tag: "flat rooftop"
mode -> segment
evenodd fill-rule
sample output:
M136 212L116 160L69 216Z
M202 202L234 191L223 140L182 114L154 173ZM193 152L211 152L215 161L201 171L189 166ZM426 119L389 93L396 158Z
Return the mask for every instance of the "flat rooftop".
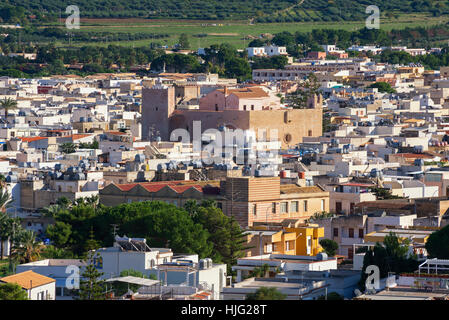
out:
M449 291L445 293L430 292L418 291L405 287L398 287L389 290L389 291L385 290L381 291L376 294L365 294L357 297L357 299L380 300L430 300L435 298L439 299L443 299L449 296Z

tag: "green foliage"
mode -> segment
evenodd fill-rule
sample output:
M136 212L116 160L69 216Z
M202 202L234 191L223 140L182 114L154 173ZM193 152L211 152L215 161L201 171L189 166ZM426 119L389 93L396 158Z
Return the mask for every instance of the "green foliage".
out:
M76 151L76 145L72 143L68 142L60 145L60 149L64 154L68 154L75 153Z
M261 288L257 289L255 293L250 293L246 295L246 299L244 300L250 300L254 301L261 300L283 300L287 297L275 288L273 287L267 288L269 287L259 287Z
M100 254L90 251L87 255L86 261L87 265L81 276L79 294L79 300L105 300L105 281L100 278L104 275L95 268L96 260L101 258Z
M246 244L244 233L240 226L234 218L226 216L222 211L222 210L216 207L214 202L208 201L204 201L199 207L194 200L186 203L185 207L195 222L203 226L209 234L208 241L213 244L212 257L213 261L218 262L226 263L229 271L231 266L236 264L237 259L244 256L245 242Z
M254 57L253 59L252 68L255 69L284 69L285 65L289 64L288 63L288 58L285 56L274 56L272 57Z
M333 257L336 253L338 249L338 243L330 239L323 239L319 241L319 244L323 247L324 251L328 254L329 257Z
M46 234L56 247L60 248L64 247L67 243L69 239L72 232L71 225L68 224L63 222L57 221L55 224L48 226L46 230Z
M392 196L392 192L389 189L376 187L374 187L370 189L375 195L377 200L381 200L400 199L404 197L393 195Z
M27 294L26 291L21 288L18 284L12 283L0 283L0 300L28 300Z
M188 38L187 34L184 33L180 35L178 43L179 45L179 49L189 49L190 47L189 39Z
M257 267L252 270L252 276L254 277L261 278L268 277L268 273L270 268L268 264L264 264L260 267Z
M415 256L408 255L410 242L408 241L402 241L393 233L391 233L384 238L384 244L377 243L372 249L370 249L366 252L364 258L361 279L359 285L363 290L365 287L365 282L368 276L365 271L368 266L373 265L379 267L380 273L380 277L384 278L391 272L398 274L404 272L413 272L417 269L419 264Z
M81 143L77 146L81 149L99 149L99 143L98 141L94 139L95 140L91 143Z
M9 111L12 110L17 109L17 101L14 100L10 98L5 98L2 100L0 100L0 109L4 109L5 119L7 116Z
M449 224L441 229L432 233L429 237L428 241L426 243L426 249L429 254L430 258L449 259Z
M370 85L369 88L377 88L379 92L384 93L396 93L396 90L393 88L392 88L390 84L386 82L377 82Z
M34 232L27 230L15 230L15 239L13 239L13 243L10 257L14 262L19 264L32 262L40 260L41 255L42 250L43 252L44 247L42 243L36 239Z
M85 0L78 0L73 3L82 8L82 17L109 18L136 18L163 19L172 18L181 19L222 20L243 20L252 19L256 22L274 22L347 21L362 20L366 19L365 11L367 3L353 0L316 0L312 1L280 0L276 1L266 0L256 0L252 1L236 0L209 1L201 0L181 1L183 0L133 1L119 2L115 1ZM18 8L14 11L10 10L9 15L1 15L13 23L24 20L24 16L32 13L38 15L37 19L39 22L58 17L60 12L64 14L67 3L60 0L42 0L38 2L31 0L7 0L4 6ZM425 12L437 17L448 13L447 4L443 1L394 0L387 2L380 0L374 0L368 3L381 7L382 12L389 13L390 18L395 16L399 13L406 13Z
M138 291L136 290L141 286L134 284L129 284L122 282L116 281L113 285L113 289L116 296L121 296L128 292L128 289L134 292ZM120 277L131 276L142 278L148 278L139 271L131 269L127 270L123 270L120 274Z
M307 109L309 100L315 96L319 95L321 93L320 86L316 76L311 72L308 77L300 84L300 86L295 93L287 96L286 98L288 105L296 109Z
M71 252L65 249L56 247L51 245L47 245L42 251L41 256L42 259L72 259L76 258L74 254Z

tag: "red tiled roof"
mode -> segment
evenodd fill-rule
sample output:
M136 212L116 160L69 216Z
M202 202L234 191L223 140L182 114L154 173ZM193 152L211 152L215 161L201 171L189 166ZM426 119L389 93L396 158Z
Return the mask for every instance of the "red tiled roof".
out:
M37 141L45 139L49 139L46 137L19 137L19 139L20 139L24 142L30 142Z
M67 136L73 139L71 140L78 140L92 135L88 134L74 134L70 136Z
M155 182L143 183L121 184L115 184L121 191L127 192L139 185L146 189L147 191L152 192L157 192L163 188L168 186L177 193L182 193L189 189L193 187L202 193L203 189L200 185L192 184L185 184L187 185L181 184L188 181L166 181L164 182Z
M421 154L407 153L403 153L401 154L396 154L396 156L399 156L404 158L408 158L425 159L429 159L434 158L433 156L426 154Z

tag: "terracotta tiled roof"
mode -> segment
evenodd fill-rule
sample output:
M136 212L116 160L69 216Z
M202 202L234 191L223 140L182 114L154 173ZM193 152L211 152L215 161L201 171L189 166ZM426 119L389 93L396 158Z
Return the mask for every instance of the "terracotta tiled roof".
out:
M263 90L262 88L258 87L244 87L246 88L231 89L227 89L227 94L229 95L233 94L240 98L264 98L269 97L268 93ZM224 89L219 89L220 92L224 93Z
M425 159L430 159L434 157L432 156L427 154L423 154L405 153L401 153L394 155L397 156L405 158Z
M9 276L0 279L1 282L10 283L15 283L25 289L29 289L34 288L54 282L57 280L38 274L30 270L24 272Z
M89 134L72 134L74 135L68 137L71 137L73 141L76 140L77 140L87 137L92 136Z
M293 184L285 184L287 185L282 185L280 186L281 194L301 193L319 193L326 192L317 186L301 187L297 185Z
M19 137L19 139L20 139L24 142L30 142L37 141L45 139L49 139L46 137Z

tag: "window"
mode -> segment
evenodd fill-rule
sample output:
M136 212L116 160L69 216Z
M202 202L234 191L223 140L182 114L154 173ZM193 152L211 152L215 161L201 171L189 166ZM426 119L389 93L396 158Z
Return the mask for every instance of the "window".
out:
M308 210L308 201L306 200L305 199L303 204L304 206L304 212L307 212Z
M294 248L293 242L291 241L286 241L285 244L285 249L286 251L291 250L295 249Z
M321 211L325 211L325 199L322 199L321 202Z
M270 242L270 244L266 244L265 249L265 253L272 253L273 251L273 246Z
M217 202L217 208L222 209L222 203L221 202Z
M215 104L215 111L218 111L218 104Z
M257 204L254 204L253 207L253 215L257 215Z
M298 212L298 208L299 206L298 201L292 201L291 204L291 212Z
M254 105L251 105L251 110L254 110Z
M288 211L288 202L281 202L281 213L287 213Z
M334 237L338 237L338 228L333 228L333 235Z
M311 137L312 135L312 130L308 130L308 136Z
M363 238L364 236L364 230L363 229L359 229L359 238Z
M243 107L245 112L247 110L247 106L245 105Z
M354 238L354 229L353 228L349 228L348 230L349 238Z
M276 214L276 202L273 202L272 205L272 213L275 214Z

